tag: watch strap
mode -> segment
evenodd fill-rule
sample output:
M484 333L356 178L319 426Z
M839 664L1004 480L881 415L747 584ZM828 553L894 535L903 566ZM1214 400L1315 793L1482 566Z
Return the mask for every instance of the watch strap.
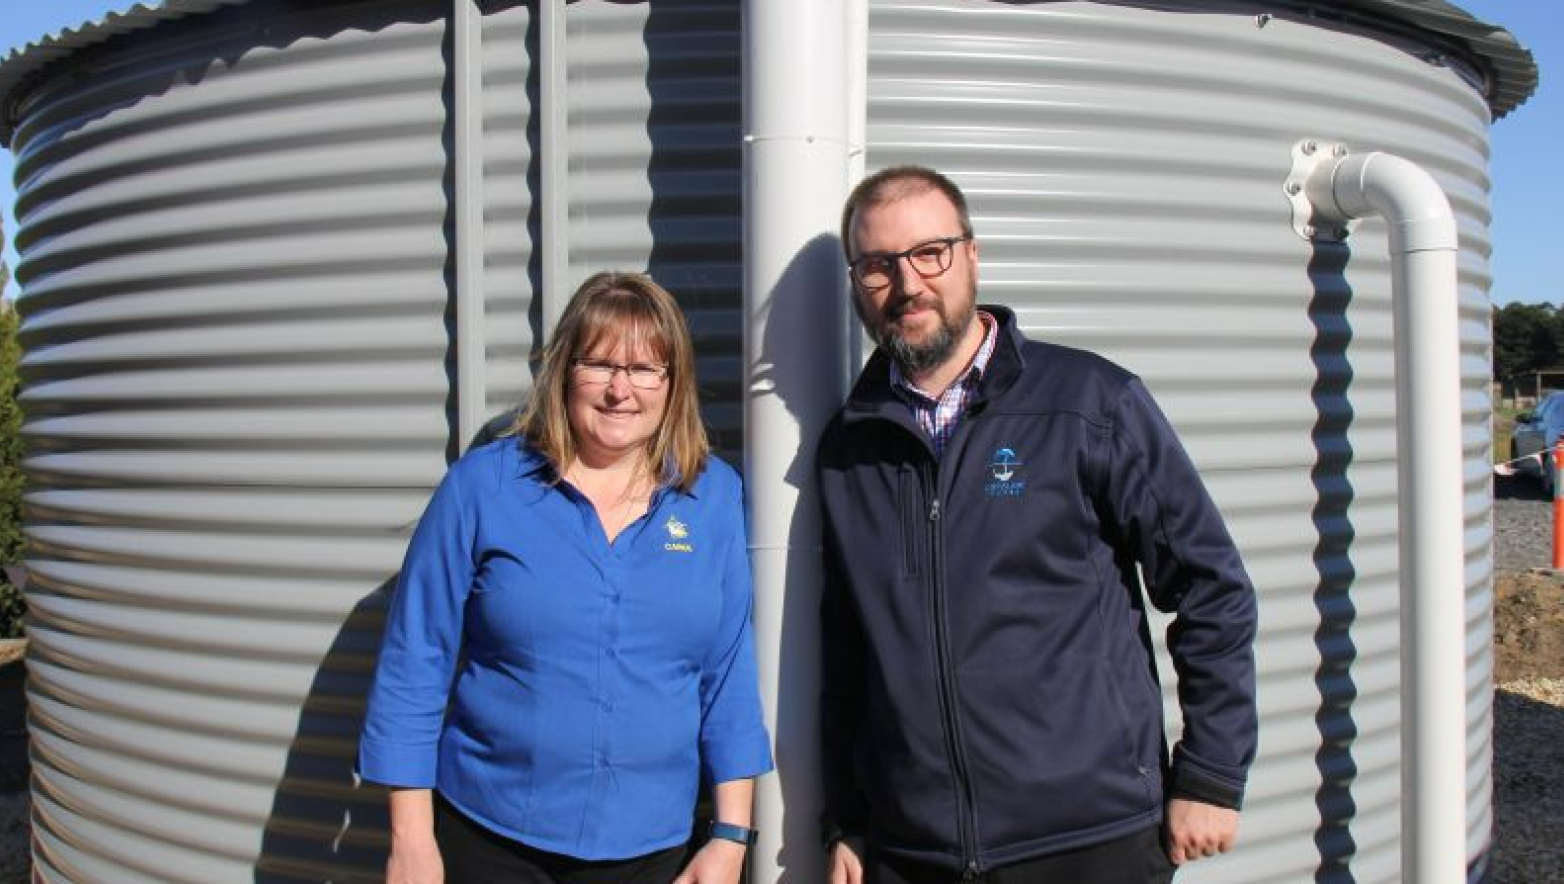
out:
M758 838L758 831L752 828L713 820L710 826L709 834L711 838L733 841L748 846L753 846Z

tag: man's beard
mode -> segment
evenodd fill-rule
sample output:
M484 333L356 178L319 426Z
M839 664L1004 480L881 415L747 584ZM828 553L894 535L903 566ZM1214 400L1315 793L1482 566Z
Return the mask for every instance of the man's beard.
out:
M906 375L915 377L940 366L949 360L975 318L975 298L968 298L966 308L960 316L952 317L945 313L943 301L924 301L939 315L940 323L926 340L917 345L899 334L896 324L897 316L882 312L870 314L871 308L855 293L853 303L861 321L879 346L887 351ZM903 300L885 305L893 310L917 303Z

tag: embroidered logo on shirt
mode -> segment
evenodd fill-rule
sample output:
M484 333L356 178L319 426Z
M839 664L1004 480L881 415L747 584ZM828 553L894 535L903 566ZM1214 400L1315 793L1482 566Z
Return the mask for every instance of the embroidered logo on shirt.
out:
M676 516L670 515L664 526L670 539L665 545L665 551L694 552L691 543L683 542L689 537L689 529L686 524L678 520Z
M993 480L984 485L985 494L990 497L1018 497L1022 495L1026 484L1025 480L1016 478L1024 464L1011 448L1001 447L994 452L989 465L989 473Z

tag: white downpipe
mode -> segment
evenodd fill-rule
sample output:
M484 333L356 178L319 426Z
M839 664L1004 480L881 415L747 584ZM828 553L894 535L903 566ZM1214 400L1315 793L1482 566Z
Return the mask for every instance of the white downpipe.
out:
M534 294L540 299L540 337L533 348L539 353L552 332L577 281L570 279L569 255L568 118L569 94L566 20L567 12L566 0L542 0L537 4L539 40L539 96L540 292Z
M862 103L849 107L848 96L861 96L865 62L853 36L865 33L866 0L743 0L744 213L744 357L745 461L752 565L755 573L755 628L762 695L773 734L778 771L758 782L755 819L762 835L751 855L752 882L819 882L825 874L818 833L820 763L818 746L820 533L813 479L815 439L845 394L849 308L836 230L840 209L850 186L850 132L863 130L848 119L864 113Z
M457 450L463 452L483 425L487 415L485 282L483 257L484 223L482 192L483 165L481 156L483 115L481 79L482 59L481 17L475 0L453 0L454 203L455 227L455 283Z
M1390 231L1396 360L1399 452L1402 664L1402 880L1424 884L1455 884L1466 881L1465 621L1463 475L1460 351L1456 262L1458 243L1456 224L1446 196L1429 174L1405 159L1372 152L1320 167L1309 180L1309 195L1316 208L1349 219L1373 214L1385 218Z

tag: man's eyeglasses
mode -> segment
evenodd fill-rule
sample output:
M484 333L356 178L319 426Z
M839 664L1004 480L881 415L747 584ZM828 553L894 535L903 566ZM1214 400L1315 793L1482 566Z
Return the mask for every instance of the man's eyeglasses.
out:
M610 383L617 372L624 371L631 386L640 389L657 389L667 377L668 370L666 365L640 363L620 364L602 360L577 358L572 361L578 382L582 384L598 385Z
M900 271L902 260L906 259L921 277L927 279L940 276L951 267L954 244L970 241L974 237L970 234L926 241L901 252L875 252L865 253L849 263L850 273L860 287L867 291L878 291L889 286Z

